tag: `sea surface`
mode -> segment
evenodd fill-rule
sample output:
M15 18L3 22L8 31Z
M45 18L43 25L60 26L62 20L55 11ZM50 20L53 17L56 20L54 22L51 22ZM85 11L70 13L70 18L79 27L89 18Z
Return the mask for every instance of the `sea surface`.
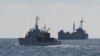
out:
M61 40L62 44L61 45L57 45L43 46L21 46L18 44L18 40L17 39L13 39L9 38L10 39L5 38L4 40L4 38L2 39L1 37L0 42L0 56L100 56L100 39L96 39L82 40Z

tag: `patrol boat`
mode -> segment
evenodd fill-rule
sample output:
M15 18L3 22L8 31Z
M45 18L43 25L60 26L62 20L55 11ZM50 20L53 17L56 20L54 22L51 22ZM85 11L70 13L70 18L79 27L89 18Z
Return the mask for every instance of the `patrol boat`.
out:
M18 38L19 42L20 45L31 46L41 46L54 45L59 45L60 43L60 41L56 40L58 39L52 38L50 37L50 33L47 31L51 28L46 29L46 27L45 25L43 30L41 29L39 29L38 25L38 21L39 17L36 17L36 20L35 29L30 29L30 31L28 31L28 32L25 37L26 38Z

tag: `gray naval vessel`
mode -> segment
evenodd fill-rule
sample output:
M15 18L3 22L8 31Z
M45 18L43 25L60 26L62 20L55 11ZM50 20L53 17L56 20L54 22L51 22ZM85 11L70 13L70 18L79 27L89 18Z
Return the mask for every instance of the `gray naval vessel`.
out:
M83 22L83 18L80 22L80 27L77 29L75 29L75 23L73 23L73 32L71 33L69 32L65 32L62 30L58 32L58 39L61 40L69 40L80 39L81 40L88 39L88 35L82 27Z
M41 29L39 29L38 25L38 21L39 17L36 17L36 20L35 29L30 29L30 31L28 31L28 32L25 37L26 38L18 38L19 43L20 45L31 46L41 46L54 45L59 45L60 43L60 41L56 40L58 39L52 38L50 37L50 33L48 32L49 28L47 30L45 25L43 30Z

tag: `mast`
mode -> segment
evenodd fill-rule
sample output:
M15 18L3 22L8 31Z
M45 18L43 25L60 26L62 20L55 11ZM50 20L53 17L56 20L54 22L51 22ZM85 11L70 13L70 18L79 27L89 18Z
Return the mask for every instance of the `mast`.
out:
M73 22L73 34L75 31L75 22Z
M35 29L38 29L38 21L39 17L37 15L36 20Z
M80 21L81 27L80 25L81 30L83 26L83 21L84 23L83 18L82 16L82 20Z

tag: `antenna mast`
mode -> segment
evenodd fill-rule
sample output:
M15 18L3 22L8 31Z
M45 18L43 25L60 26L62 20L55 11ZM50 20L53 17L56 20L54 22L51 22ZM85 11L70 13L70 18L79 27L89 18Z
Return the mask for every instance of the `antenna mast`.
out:
M82 15L82 20L80 21L81 25L81 29L82 28L84 20L83 22L83 17Z
M36 29L38 29L38 21L39 17L37 15L36 20L35 30Z
M73 34L75 31L75 22L73 22Z

